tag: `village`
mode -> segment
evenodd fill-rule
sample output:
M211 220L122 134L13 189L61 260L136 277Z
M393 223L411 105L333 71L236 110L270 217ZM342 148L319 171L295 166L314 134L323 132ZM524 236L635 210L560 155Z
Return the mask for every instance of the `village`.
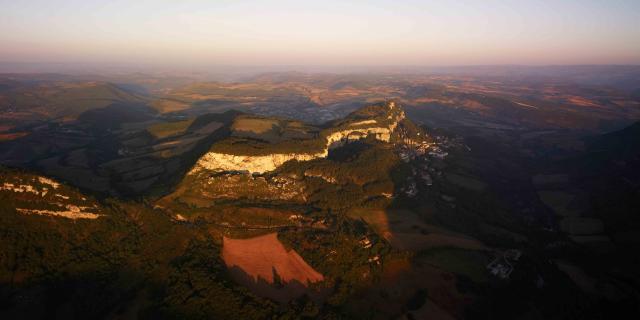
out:
M418 184L423 184L426 188L432 186L434 182L434 177L440 177L442 174L439 163L449 155L449 151L455 148L459 148L463 146L468 149L462 142L460 138L453 138L439 135L437 136L429 136L423 132L417 132L415 139L407 137L401 132L401 143L397 145L398 151L398 155L403 162L410 165L412 174L408 177L405 185L400 189L406 197L413 198L418 194ZM425 139L428 137L432 139Z
M495 258L492 262L487 265L487 268L491 274L499 278L504 280L508 279L514 270L516 265L520 258L523 253L519 250L513 249L505 250L504 253Z

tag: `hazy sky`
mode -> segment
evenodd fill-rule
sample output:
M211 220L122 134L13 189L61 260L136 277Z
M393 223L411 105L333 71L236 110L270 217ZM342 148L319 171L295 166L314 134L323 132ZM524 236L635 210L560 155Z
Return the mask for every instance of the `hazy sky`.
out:
M441 1L326 0L320 1L215 1L124 1L0 0L0 61L18 62L99 63L187 65L437 65L518 64L640 64L640 0L574 0L533 1L515 0Z

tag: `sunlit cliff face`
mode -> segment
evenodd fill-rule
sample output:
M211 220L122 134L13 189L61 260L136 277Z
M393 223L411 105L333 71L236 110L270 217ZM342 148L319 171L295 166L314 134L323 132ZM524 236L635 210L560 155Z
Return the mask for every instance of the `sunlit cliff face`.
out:
M376 121L368 120L356 122L350 125L356 128L348 128L329 133L325 138L325 145L323 149L315 153L277 153L255 156L213 152L209 152L202 156L191 171L191 173L196 173L203 170L220 171L246 171L252 173L263 173L274 170L286 162L291 160L302 161L309 161L314 159L327 157L330 149L337 147L349 142L366 138L372 136L381 141L389 142L392 134L400 121L405 118L404 111L398 109L394 102L387 103L389 125L385 126L380 126Z

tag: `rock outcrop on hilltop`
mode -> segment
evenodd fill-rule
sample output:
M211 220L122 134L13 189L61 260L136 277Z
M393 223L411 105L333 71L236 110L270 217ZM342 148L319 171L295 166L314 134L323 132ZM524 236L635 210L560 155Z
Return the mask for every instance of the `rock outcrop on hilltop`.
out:
M286 162L291 160L302 161L309 161L314 159L327 157L330 149L338 147L350 142L366 138L370 136L380 141L389 142L399 122L405 118L405 114L401 107L392 101L383 105L374 107L380 109L371 115L374 119L363 119L363 111L357 111L336 126L323 131L317 139L323 139L322 147L316 152L289 152L285 153L276 151L259 155L245 154L239 149L237 153L209 151L199 159L191 171L191 174L205 170L212 171L244 171L252 173L263 173L275 170Z
M262 173L274 170L286 162L291 160L304 161L309 161L317 158L326 157L329 151L324 151L316 154L299 154L295 153L283 154L272 154L264 156L259 156L237 155L213 152L209 152L199 159L194 169L196 171L206 170L219 171L247 171L251 173Z
M53 179L32 173L0 167L0 203L14 209L18 213L24 215L36 215L72 219L96 219L103 216L101 207L96 200L74 188L63 184Z

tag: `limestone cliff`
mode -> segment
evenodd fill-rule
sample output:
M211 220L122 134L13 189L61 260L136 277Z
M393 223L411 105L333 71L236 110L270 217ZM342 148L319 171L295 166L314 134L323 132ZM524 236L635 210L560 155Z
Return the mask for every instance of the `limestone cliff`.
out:
M262 156L253 156L226 154L223 153L209 152L199 159L192 172L203 170L222 171L247 171L253 173L262 173L274 170L286 162L291 160L306 161L327 156L328 151L324 151L316 154L297 154L293 153L287 154L273 154Z
M327 129L319 139L325 139L324 148L314 153L275 153L263 155L243 155L210 151L199 159L190 173L195 173L203 170L218 171L246 171L252 173L263 173L275 170L287 161L309 161L314 159L327 157L330 149L341 146L346 143L372 136L379 141L390 142L391 137L399 122L405 118L404 111L392 101L384 106L386 114L383 121L378 121L374 119L370 119L344 123L335 128Z

